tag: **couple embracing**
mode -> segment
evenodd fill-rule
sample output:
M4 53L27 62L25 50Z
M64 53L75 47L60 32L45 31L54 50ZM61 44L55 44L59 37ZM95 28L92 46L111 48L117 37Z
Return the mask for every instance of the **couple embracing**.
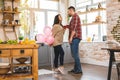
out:
M82 70L80 61L79 52L79 44L82 38L82 34L81 25L80 19L76 12L75 13L75 8L72 6L71 5L68 9L68 15L73 18L71 20L69 24L70 25L64 26L62 24L62 18L60 14L56 15L54 19L54 22L52 32L55 39L54 43L52 44L54 48L55 57L54 60L54 71L57 72L62 72L60 73L64 74L64 51L62 47L63 40L63 36L66 28L70 29L69 30L69 42L71 49L71 53L73 54L71 54L74 60L74 68L71 70L67 72L77 74L82 74ZM60 60L60 65L58 65L58 63Z

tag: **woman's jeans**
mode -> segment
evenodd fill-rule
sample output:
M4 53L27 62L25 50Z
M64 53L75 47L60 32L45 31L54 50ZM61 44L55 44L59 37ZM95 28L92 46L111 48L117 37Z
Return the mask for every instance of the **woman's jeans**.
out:
M63 49L61 45L57 45L59 46L55 46L54 49L55 56L54 61L54 67L57 68L58 68L58 61L60 61L60 66L63 66L64 62L64 53Z
M74 70L76 72L82 72L82 70L80 61L79 52L79 44L81 40L78 38L74 38L71 44L71 48L72 56L75 62L74 67L73 71Z

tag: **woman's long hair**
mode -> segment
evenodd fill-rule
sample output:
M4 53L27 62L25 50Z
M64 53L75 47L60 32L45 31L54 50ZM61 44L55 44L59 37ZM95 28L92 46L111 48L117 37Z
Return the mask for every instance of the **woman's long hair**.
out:
M63 26L61 21L59 19L60 14L59 14L55 16L53 26L56 24L61 24L59 25Z

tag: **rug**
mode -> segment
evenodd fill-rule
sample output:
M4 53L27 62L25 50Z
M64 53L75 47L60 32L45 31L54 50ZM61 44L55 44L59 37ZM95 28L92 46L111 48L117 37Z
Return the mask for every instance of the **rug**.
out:
M41 75L52 74L55 72L53 71L44 69L40 69L38 72L38 75Z

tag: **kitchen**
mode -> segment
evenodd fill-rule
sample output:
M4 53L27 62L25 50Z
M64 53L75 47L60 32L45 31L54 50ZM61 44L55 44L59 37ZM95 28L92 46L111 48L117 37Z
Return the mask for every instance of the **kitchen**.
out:
M120 14L119 16L120 10L120 1L118 0L98 0L100 1L94 0L0 0L0 24L1 22L0 33L1 31L0 38L1 39L0 43L2 43L0 47L0 53L5 53L4 54L3 56L0 54L0 60L2 64L5 63L18 63L18 62L16 58L14 60L13 56L18 57L20 56L16 54L13 52L17 52L21 54L24 53L28 56L29 55L27 62L31 63L31 64L26 64L30 66L26 68L32 70L30 65L33 63L35 71L34 75L28 76L28 78L35 78L32 76L38 77L37 72L41 74L38 80L50 80L86 80L118 80L117 68L114 66L111 73L111 79L107 77L109 72L108 73L109 60L109 56L108 51L103 49L103 48L116 46L119 47L120 38L119 37L119 26ZM70 16L69 18L67 14L68 8L69 6L73 6L76 8L76 12L79 16L81 20L82 30L82 40L79 45L79 54L83 69L83 74L81 75L72 75L67 73L67 72L73 65L74 61L71 55L70 45L69 44L68 39L69 31L70 30L66 29L62 46L64 50L65 54L64 58L66 77L60 74L52 76L53 73L52 72L54 55L51 53L54 53L53 47L48 45L49 44L40 43L39 41L35 42L35 36L38 34L44 34L45 36L44 31L45 27L50 27L51 29L54 21L55 14L56 16L59 12L60 13L63 19L62 24L64 25L68 25L70 20ZM118 53L117 52L115 56L117 60L120 60L120 54ZM9 53L10 57L10 59L2 59L2 57L6 57L7 53ZM5 80L9 79L9 75L6 74L5 79L4 79L0 77L0 80ZM34 52L36 57L38 56L38 62L34 57ZM14 74L15 71L12 67L11 69ZM46 71L51 72L51 74L47 74ZM33 62L31 60L32 55L33 57ZM16 68L16 72L18 68L18 73L19 71L18 67ZM11 45L9 46L5 46L6 44ZM42 74L42 71L45 72L45 74ZM22 64L23 68L25 65ZM34 62L34 58L35 60L35 65ZM39 68L39 70L37 69L35 68ZM23 78L24 80L24 77L20 77ZM13 80L15 80L14 77ZM15 50L18 49L20 50ZM4 50L6 51L1 51ZM30 51L32 50L33 52ZM38 52L35 51L37 50ZM110 73L109 76L110 77Z

